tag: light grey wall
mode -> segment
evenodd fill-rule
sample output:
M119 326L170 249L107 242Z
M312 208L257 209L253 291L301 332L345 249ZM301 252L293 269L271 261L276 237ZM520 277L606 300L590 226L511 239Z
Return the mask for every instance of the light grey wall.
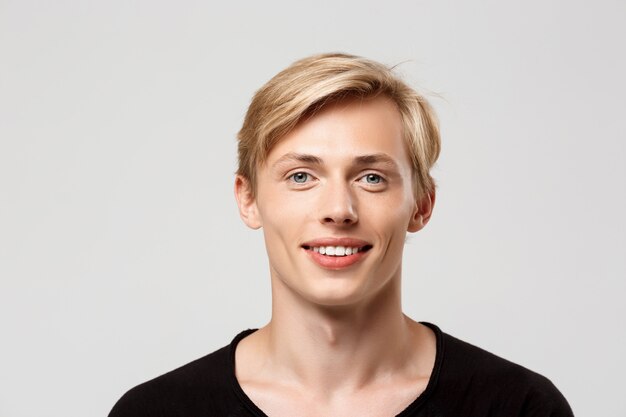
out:
M396 65L412 84L429 92L442 120L443 152L434 173L439 184L435 215L427 228L411 238L406 251L404 299L406 312L417 319L435 322L445 331L547 375L561 389L579 416L626 417L623 376L626 372L625 289L626 262L625 29L626 3L619 1L344 1L293 2L273 1L215 3L204 1L0 1L0 416L104 416L124 390L226 344L240 329L263 325L269 317L269 286L261 233L247 230L238 218L231 189L235 164L235 135L252 94L268 78L294 60L315 52L346 51Z

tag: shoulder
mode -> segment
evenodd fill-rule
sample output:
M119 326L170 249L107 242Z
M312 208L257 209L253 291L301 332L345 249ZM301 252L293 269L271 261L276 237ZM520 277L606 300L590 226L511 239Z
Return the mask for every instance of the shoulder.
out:
M231 393L230 386L229 345L214 352L137 386L131 389L121 397L110 412L109 417L172 416L183 416L187 417L213 411L217 404Z
M491 415L516 416L541 416L566 417L573 416L571 409L563 395L549 379L540 374L445 333L441 333L443 356L439 373L438 391L462 410L477 409L491 410Z

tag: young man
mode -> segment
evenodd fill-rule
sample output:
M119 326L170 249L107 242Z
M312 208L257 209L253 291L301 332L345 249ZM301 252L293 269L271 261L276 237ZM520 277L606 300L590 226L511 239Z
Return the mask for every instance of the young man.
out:
M242 331L228 346L129 391L114 407L109 417L209 417L310 417L357 416L361 417L422 416L453 417L573 416L564 398L548 379L446 334L433 324L416 322L401 313L401 264L406 232L417 232L429 222L435 199L435 187L429 171L438 158L440 143L437 123L428 103L383 65L358 57L341 54L328 54L301 59L274 77L254 95L239 136L239 168L235 183L235 192L242 220L253 229L263 228L269 261L272 290L272 317L263 329Z

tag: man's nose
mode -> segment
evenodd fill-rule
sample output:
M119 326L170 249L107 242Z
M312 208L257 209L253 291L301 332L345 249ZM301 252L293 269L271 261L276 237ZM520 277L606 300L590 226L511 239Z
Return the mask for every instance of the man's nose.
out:
M352 187L344 181L328 182L324 187L322 200L319 209L320 221L325 224L346 225L355 224L358 220L356 201L353 192Z

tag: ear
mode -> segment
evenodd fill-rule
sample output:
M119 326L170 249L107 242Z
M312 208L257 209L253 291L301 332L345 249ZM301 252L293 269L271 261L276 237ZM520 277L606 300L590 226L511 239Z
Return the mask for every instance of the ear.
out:
M416 200L414 212L413 213L407 230L412 233L416 232L420 230L427 224L431 217L435 201L435 191L433 190L424 194L421 198Z
M235 181L234 188L235 196L239 210L240 216L244 223L249 227L253 229L259 229L262 225L261 219L253 192L249 180L240 175L237 175Z

